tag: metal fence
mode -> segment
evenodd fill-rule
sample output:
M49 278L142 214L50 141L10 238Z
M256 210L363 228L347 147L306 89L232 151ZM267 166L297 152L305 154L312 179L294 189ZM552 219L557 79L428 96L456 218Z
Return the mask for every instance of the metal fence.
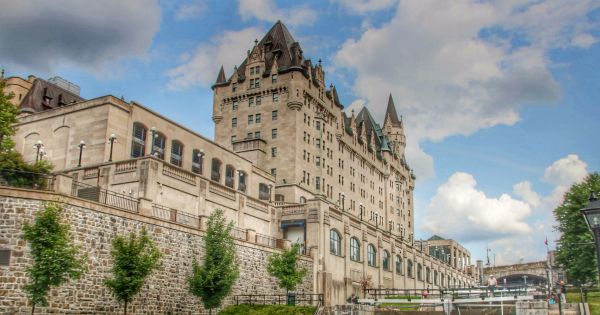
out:
M135 198L104 189L97 186L88 185L83 183L74 181L72 187L71 195L81 198L97 202L131 212L138 212L138 200Z
M11 169L0 169L0 186L40 190L50 191L53 190L54 180L54 176L49 174L29 172Z
M319 294L291 293L290 295L282 294L258 294L236 295L234 296L234 300L236 305L242 304L257 305L282 305L287 304L292 295L295 305L316 306L317 308L323 305L324 298L324 294Z

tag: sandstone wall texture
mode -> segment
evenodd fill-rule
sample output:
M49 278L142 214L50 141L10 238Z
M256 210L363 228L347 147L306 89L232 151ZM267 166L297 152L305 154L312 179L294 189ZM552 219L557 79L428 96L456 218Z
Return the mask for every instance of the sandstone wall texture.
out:
M70 224L75 243L87 254L87 271L80 280L70 282L49 292L49 307L36 308L36 314L119 314L123 310L103 284L104 279L109 277L112 264L110 254L111 242L115 236L141 230L144 226L163 253L160 268L149 277L140 293L133 302L129 314L209 314L202 307L198 299L188 293L186 279L191 273L193 258L202 260L204 249L202 232L161 221L69 198L62 198L66 218ZM23 192L23 196L0 196L0 250L11 250L10 265L0 267L0 314L29 314L31 310L27 295L22 289L28 280L24 269L32 262L27 244L22 237L23 223L34 219L34 215L44 204L44 200L31 198L30 194ZM231 295L225 301L225 306L233 302L233 294L285 294L283 290L279 289L274 278L270 277L266 270L267 257L276 250L255 244L236 242L240 271L240 276ZM309 270L303 284L298 288L298 292L312 293L312 260L303 257L301 264Z

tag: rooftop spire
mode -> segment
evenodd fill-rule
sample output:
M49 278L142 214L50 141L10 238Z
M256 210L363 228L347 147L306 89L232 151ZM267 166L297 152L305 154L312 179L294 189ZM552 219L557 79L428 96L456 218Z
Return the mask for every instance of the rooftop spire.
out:
M391 93L390 93L388 101L384 123L388 121L394 126L401 126L402 124L398 117L395 107L395 106Z
M215 85L223 83L227 82L226 81L226 79L224 69L222 65L221 67L218 76L215 82Z

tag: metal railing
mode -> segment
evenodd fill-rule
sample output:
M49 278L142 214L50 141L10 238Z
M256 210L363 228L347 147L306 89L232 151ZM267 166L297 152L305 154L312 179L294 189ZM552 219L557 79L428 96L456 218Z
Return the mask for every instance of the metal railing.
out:
M284 294L249 294L245 295L235 295L234 300L236 305L244 304L255 305L283 305L288 303L288 295ZM324 301L324 294L316 294L294 293L294 300L296 305L313 306L319 307L323 305Z
M72 185L71 195L77 197L97 202L131 212L138 212L138 200L135 198L104 189L98 186L94 186L74 181Z
M55 177L49 174L29 172L11 169L0 169L0 186L40 190L48 191L52 191L54 187L54 181Z
M453 288L434 289L430 288L402 289L397 289L393 288L387 289L366 289L365 291L370 298L379 299L388 299L393 298L400 299L404 299L408 301L414 300L418 300L426 298L434 298L441 299L448 298L455 299L478 298L507 296L523 296L528 295L530 291L535 290L533 287L517 286L511 287L499 287L492 291L487 287Z

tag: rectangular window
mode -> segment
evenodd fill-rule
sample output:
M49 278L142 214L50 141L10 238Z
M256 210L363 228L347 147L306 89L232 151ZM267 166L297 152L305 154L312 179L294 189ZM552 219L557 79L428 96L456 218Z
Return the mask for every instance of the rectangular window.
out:
M316 166L320 166L320 158L318 155L316 158L315 156Z
M278 116L278 112L279 111L275 110L273 111L272 112L272 120L274 120L272 121L277 120Z
M272 129L272 139L276 139L277 137L277 129Z
M255 117L255 123L261 123L261 114L256 114Z
M272 157L276 157L277 155L277 147L273 147L271 150L271 155Z
M254 67L250 67L250 72L249 70L250 74L250 75L254 75Z
M233 117L235 118L232 118L232 123L231 121L232 125L232 129L233 128L237 127L237 118Z
M315 183L316 189L318 192L320 189L320 177L317 176L315 179Z
M273 102L278 102L279 98L279 94L278 92L274 92L272 95L272 98Z
M256 131L254 134L254 138L259 139L261 138L260 131Z
M249 139L253 138L252 137L252 133L250 132L249 134L248 132L246 138Z
M255 88L259 88L260 86L260 80L261 79L257 78L255 80Z
M238 84L237 83L233 83L232 86L232 92L235 92L237 89Z
M255 69L255 74L258 74L256 75L260 74L260 66L256 66Z
M254 104L254 97L249 97L248 102L249 107L252 107Z
M261 96L256 96L256 106L262 105L261 104Z
M277 83L277 74L273 74L272 77L272 83Z
M248 125L251 125L253 122L254 116L252 115L248 115Z
M236 136L234 135L232 136L231 137L231 142L235 142L236 138Z
M320 149L320 145L321 143L320 139L315 139L316 146L319 150Z
M277 176L277 172L276 168L272 168L271 171L271 175L276 177Z
M316 121L315 124L316 130L320 130L320 125L321 125L319 121Z
M232 103L232 110L234 110L234 111L238 109L239 105L239 101L235 100Z
M254 79L250 79L249 82L249 88L252 89L255 87Z

